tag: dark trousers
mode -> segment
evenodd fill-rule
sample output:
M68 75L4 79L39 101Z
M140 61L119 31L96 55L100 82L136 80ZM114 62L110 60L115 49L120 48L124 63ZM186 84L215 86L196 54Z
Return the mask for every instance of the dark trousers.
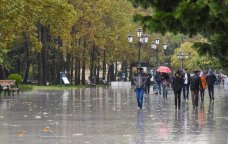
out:
M188 99L189 99L189 85L188 84L184 84L183 87L183 96L185 100Z
M149 94L150 90L150 85L148 83L145 87L145 93Z
M178 109L180 109L181 99L181 91L174 91L175 99L175 110L178 106Z
M214 86L212 85L213 86L209 85L208 86L208 91L210 99L211 100L209 101L214 100Z
M143 102L143 98L144 90L143 88L136 88L136 93L137 103L139 108L142 109Z
M199 90L191 90L192 102L193 108L198 107L198 102Z
M201 97L201 101L204 101L204 97L205 89L201 89L200 92Z

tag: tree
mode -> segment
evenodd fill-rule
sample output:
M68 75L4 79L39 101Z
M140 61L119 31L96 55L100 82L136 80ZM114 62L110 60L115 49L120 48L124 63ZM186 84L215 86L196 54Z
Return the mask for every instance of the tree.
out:
M219 65L218 64L218 59L214 57L200 56L196 50L194 48L194 44L190 42L185 42L178 48L176 48L174 54L171 58L172 67L175 69L176 69L180 68L181 62L178 58L177 55L181 52L183 52L185 54L189 54L189 57L183 59L183 65L185 69L186 67L189 71L193 71L195 69L204 70L208 68L218 68L221 66Z
M135 21L140 21L144 28L152 32L160 32L162 33L171 32L175 34L182 33L191 36L197 35L198 33L207 38L209 42L198 42L195 48L202 54L217 57L221 62L224 67L228 67L228 48L227 50L228 42L228 23L227 19L228 15L228 8L227 10L228 2L224 1L213 0L209 1L201 0L181 0L183 1L175 0L170 1L162 0L146 0L142 1L138 0L131 0L131 1L135 7L141 7L145 9L148 8L152 8L152 14L148 15L135 14Z

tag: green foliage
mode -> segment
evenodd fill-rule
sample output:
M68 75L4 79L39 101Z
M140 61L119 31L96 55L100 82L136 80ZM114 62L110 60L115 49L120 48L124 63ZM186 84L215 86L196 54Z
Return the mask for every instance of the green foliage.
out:
M18 84L22 82L22 78L21 75L17 74L10 74L8 77L9 80L16 80L17 85Z
M135 20L142 23L143 27L151 32L158 32L162 33L171 32L175 34L182 33L191 36L195 35L200 34L209 40L203 44L199 45L195 48L202 54L218 58L223 67L228 67L228 51L227 47L228 35L228 8L227 10L228 3L227 1L209 0L211 1L199 0L184 0L180 1L176 0L169 1L165 0L153 0L155 1L147 0L142 1L138 0L130 0L133 4L133 6L145 8L145 9L150 7L153 9L153 13L146 15L137 14L135 17Z
M25 91L29 91L33 90L33 86L31 85L29 85L25 84L27 85L23 84L19 86L20 90L20 91L24 92Z
M183 60L183 64L184 68L186 68L190 71L195 70L193 69L204 70L208 68L212 68L217 69L221 68L221 66L218 59L214 57L210 57L202 55L201 55L195 50L194 46L195 46L194 44L189 42L184 42L179 48L175 49L175 52L171 59L172 68L173 66L175 70L176 69L180 68L181 61L179 60L177 56L179 52L184 52L184 54L189 54L189 57L184 59Z

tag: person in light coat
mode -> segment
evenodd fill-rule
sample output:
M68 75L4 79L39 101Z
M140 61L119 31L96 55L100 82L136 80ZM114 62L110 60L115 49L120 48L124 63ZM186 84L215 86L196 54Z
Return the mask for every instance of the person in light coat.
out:
M137 71L138 69L138 73L133 77L133 81L135 85L136 89L135 89L137 101L138 107L140 109L142 109L143 101L144 90L146 82L146 75L147 74L143 73L143 68L138 68Z

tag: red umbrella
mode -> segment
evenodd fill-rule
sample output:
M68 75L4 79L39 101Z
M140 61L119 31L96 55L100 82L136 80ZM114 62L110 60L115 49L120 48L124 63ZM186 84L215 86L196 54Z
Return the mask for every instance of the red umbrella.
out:
M171 73L171 71L169 67L164 66L159 66L161 67L157 68L157 71L167 73Z

